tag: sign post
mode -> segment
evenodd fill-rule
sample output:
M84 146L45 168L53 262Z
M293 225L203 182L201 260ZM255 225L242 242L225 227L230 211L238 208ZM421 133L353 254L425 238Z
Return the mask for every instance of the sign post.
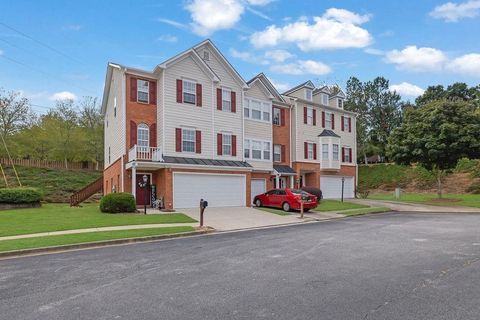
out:
M344 187L345 177L342 177L342 184L341 197L341 201L343 204L344 200Z

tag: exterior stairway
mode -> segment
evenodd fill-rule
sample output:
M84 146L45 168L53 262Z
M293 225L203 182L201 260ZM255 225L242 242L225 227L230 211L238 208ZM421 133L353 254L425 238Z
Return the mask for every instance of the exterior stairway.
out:
M70 206L76 206L90 197L96 193L103 191L103 175L96 180L86 186L80 190L74 193L70 196Z

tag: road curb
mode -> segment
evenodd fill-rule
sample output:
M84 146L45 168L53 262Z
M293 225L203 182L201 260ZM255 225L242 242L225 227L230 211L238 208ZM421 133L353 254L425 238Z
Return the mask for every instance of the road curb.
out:
M109 240L75 244L56 246L46 247L0 252L0 259L11 258L48 253L54 253L72 250L106 247L108 246L125 244L145 242L158 240L178 238L182 237L195 236L214 232L215 229L209 227L189 232L178 233L162 235L130 238Z

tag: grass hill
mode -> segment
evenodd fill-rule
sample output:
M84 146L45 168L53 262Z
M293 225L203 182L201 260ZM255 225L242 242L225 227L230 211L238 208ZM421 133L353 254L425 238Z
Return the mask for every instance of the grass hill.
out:
M368 190L372 193L392 192L397 186L401 187L404 191L414 193L436 192L436 178L430 171L418 166L404 166L393 164L377 164L373 165L363 165L359 166L359 190ZM454 193L458 194L467 193L480 193L480 160L461 159L458 163L456 168L447 174L444 181L444 191L447 193Z
M70 195L74 192L82 188L89 183L94 181L102 175L102 172L92 171L53 169L16 166L17 171L21 182L23 186L34 187L39 189L44 194L44 200L48 202L69 202ZM7 180L10 187L17 186L18 185L13 168L4 166L4 169ZM0 188L5 187L5 182L0 172Z

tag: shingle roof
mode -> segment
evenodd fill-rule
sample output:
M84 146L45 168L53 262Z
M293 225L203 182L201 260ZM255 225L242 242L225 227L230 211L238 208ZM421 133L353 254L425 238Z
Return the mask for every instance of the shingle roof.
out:
M287 165L274 165L273 167L276 172L280 174L296 174L296 171L294 169Z
M251 168L251 165L246 162L239 161L225 160L208 159L192 158L179 157L167 156L163 157L165 163L180 164L198 165L219 166L239 167L246 168Z
M341 137L332 131L332 130L325 129L317 136L322 137L326 137L328 136L340 138Z

